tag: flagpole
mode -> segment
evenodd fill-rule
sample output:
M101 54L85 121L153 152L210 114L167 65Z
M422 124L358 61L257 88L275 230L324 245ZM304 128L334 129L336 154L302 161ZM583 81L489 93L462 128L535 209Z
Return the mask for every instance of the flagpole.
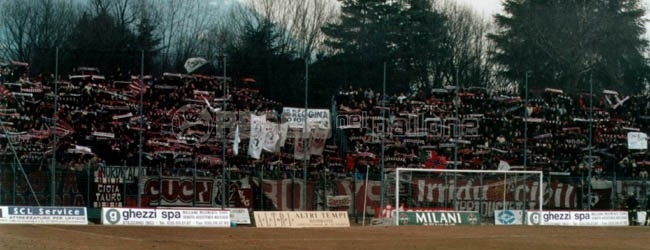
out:
M303 134L303 149L304 153L303 160L303 192L302 192L304 196L302 200L303 200L303 209L307 211L307 176L308 158L307 160L308 155L308 151L310 147L308 146L307 141L308 112L308 89L309 83L308 78L309 68L308 61L306 58L305 61L305 106Z
M55 54L55 68L54 91L54 109L53 118L54 122L53 137L53 148L52 153L51 172L50 183L51 187L50 194L50 198L51 206L55 206L55 180L56 162L57 140L57 132L56 128L57 124L58 98L58 71L59 49L57 46Z
M137 184L138 188L137 193L137 204L140 208L142 204L142 199L141 194L143 190L143 185L141 180L142 176L143 139L144 122L143 111L143 100L144 92L146 89L144 85L144 50L141 50L141 59L140 82L140 103L139 110L140 120L139 139L139 143L138 172L137 176L138 176Z

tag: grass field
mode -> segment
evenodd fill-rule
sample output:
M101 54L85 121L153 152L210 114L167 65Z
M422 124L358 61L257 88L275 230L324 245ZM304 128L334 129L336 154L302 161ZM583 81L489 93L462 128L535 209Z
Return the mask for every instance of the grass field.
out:
M397 227L367 227L355 226L348 228L324 229L271 229L248 227L242 227L222 229L198 228L136 227L90 225L85 226L15 225L1 225L0 230L0 249L32 249L36 250L63 249L240 249L286 249L370 249L374 250L385 249L462 249L501 250L508 249L543 250L584 249L594 250L603 249L650 249L650 227L579 227L521 226L466 226L432 227L405 226Z

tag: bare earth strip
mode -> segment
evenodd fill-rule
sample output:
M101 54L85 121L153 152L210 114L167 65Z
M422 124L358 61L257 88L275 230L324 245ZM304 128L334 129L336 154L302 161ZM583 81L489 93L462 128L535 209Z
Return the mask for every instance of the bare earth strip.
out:
M556 250L571 249L587 249L591 250L606 249L650 249L650 227L599 227L491 226L421 227L412 226L392 227L357 227L334 229L265 229L249 227L222 229L196 228L144 227L127 227L92 225L85 226L15 225L1 225L0 230L0 249L6 250L15 249L143 249L268 249L312 249L316 250L331 249L391 249L477 249L486 250L523 249L527 250L550 249Z

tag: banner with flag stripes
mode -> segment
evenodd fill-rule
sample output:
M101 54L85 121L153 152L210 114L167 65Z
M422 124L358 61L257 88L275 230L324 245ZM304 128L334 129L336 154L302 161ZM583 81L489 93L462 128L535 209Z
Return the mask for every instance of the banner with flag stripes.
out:
M10 101L15 100L12 92L6 88L3 84L0 84L0 96L2 96L2 98Z

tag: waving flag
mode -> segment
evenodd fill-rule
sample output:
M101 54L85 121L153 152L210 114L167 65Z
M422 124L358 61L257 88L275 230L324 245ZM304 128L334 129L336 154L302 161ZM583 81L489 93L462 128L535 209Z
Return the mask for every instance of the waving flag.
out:
M184 62L184 67L189 75L190 72L191 73L207 63L207 60L203 58L197 57L193 57L195 58L191 58L187 59L185 63Z
M132 80L128 87L129 90L134 92L138 95L147 91L148 86L141 81L142 80L135 78L137 79L132 79Z
M248 150L248 155L255 159L260 159L262 150L264 145L264 139L266 135L265 127L266 121L266 115L259 116L251 114L250 122L251 124L249 145Z
M63 137L64 136L74 133L74 128L66 121L62 119L57 119L55 128L57 136Z
M236 126L234 138L233 153L236 157L238 155L239 151L240 136L239 135L239 128L238 123Z
M0 84L0 96L8 100L14 100L14 97L11 91L8 90L4 85Z

